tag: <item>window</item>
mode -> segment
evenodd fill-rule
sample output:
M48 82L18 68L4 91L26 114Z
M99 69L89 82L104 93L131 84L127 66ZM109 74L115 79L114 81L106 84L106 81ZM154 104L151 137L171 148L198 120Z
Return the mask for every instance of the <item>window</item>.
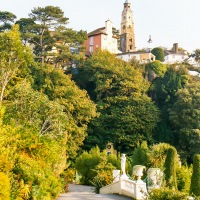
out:
M93 51L93 46L90 46L89 48L89 52L92 53Z
M92 37L94 36L90 37L89 45L93 45L94 43L94 37Z
M123 29L123 33L127 32L126 31L126 26L124 24Z

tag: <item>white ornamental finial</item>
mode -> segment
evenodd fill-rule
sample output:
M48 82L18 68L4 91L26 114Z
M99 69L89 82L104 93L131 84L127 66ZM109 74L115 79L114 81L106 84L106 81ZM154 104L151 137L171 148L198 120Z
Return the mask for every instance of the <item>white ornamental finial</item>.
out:
M126 4L130 4L129 0L126 0L125 2Z

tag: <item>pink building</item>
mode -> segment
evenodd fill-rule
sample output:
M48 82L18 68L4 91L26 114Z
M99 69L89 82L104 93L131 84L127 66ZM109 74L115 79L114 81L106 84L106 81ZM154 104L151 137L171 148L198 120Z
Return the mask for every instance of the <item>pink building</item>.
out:
M113 35L113 30L112 32L113 27L112 26L112 22L109 20L108 19L105 23L105 27L99 28L89 33L88 34L88 38L85 43L86 50L86 54L90 55L88 54L95 52L96 49L104 50L108 50L110 52L115 54L119 53L118 46L118 40L117 36Z

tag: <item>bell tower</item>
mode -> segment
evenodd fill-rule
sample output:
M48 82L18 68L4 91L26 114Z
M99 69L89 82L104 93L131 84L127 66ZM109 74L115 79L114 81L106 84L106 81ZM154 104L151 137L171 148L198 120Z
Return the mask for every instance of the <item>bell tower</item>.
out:
M131 9L131 4L129 0L126 0L124 4L124 8L122 13L121 26L120 44L120 49L122 52L123 53L136 51L135 42L134 26L133 17L133 13Z

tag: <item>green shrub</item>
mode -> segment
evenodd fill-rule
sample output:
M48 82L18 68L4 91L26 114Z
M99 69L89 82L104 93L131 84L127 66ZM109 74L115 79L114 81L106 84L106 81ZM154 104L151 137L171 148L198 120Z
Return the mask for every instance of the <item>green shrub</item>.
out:
M149 154L150 162L150 166L156 168L160 168L160 169L164 170L164 166L166 158L167 152L170 147L172 147L172 146L166 143L160 143L152 146L150 151ZM179 162L178 155L177 156L176 160L177 164Z
M149 196L149 200L187 200L187 196L189 196L185 193L183 193L178 191L174 191L168 188L162 188L160 189L155 189L150 192Z
M160 77L163 77L164 75L167 70L167 65L160 62L161 61L155 60L157 61L154 61L150 63L148 63L146 69L147 67L148 72L152 72L151 71L155 72L156 75Z
M177 186L179 191L185 192L189 194L190 189L191 179L192 172L191 168L190 168L186 166L184 166L177 168L176 174L177 176Z
M98 193L99 193L100 188L107 185L112 183L113 179L112 172L112 170L116 168L111 165L113 164L108 163L105 160L103 161L97 166L95 170L97 173L97 174L92 181L90 181L93 186L95 186L95 192Z
M116 169L108 160L110 156L107 156L105 151L102 154L102 158L100 162L95 168L94 170L97 174L92 181L90 181L95 187L95 192L98 193L100 188L109 184L112 183L113 179L112 171L115 169ZM117 160L117 157L116 158Z
M100 149L98 147L94 147L96 148L92 148L89 152L83 152L76 160L75 166L78 172L81 176L81 180L80 181L82 184L89 185L91 180L97 175L97 172L95 171L94 170L96 166L100 163L102 155L101 157L101 154Z
M177 166L176 162L177 152L175 148L174 147L170 147L167 152L167 156L166 158L164 168L165 166L164 174L165 172L165 178L167 187L171 188L169 189L173 189L176 190L177 189L176 172L176 166Z
M0 172L0 200L9 200L10 198L10 182L8 176L4 173Z
M116 155L115 154L111 154L106 158L108 159L108 163L110 163L115 167L117 168L115 169L120 169L121 167L120 154Z
M80 182L83 184L89 185L91 184L97 186L100 184L103 186L108 184L112 182L112 170L116 169L116 168L112 163L116 164L117 165L118 164L117 157L115 156L111 156L111 157L106 154L106 152L100 152L100 149L98 147L92 148L89 152L85 152L79 156L76 161L75 166L78 172L81 176L81 178Z
M190 193L200 197L200 154L195 154L193 158L193 171L192 176L190 189Z
M147 142L145 141L143 142L142 142L141 146L138 147L134 149L132 157L132 166L136 165L140 165L147 166L149 165L149 157L148 153L149 149L148 150Z

